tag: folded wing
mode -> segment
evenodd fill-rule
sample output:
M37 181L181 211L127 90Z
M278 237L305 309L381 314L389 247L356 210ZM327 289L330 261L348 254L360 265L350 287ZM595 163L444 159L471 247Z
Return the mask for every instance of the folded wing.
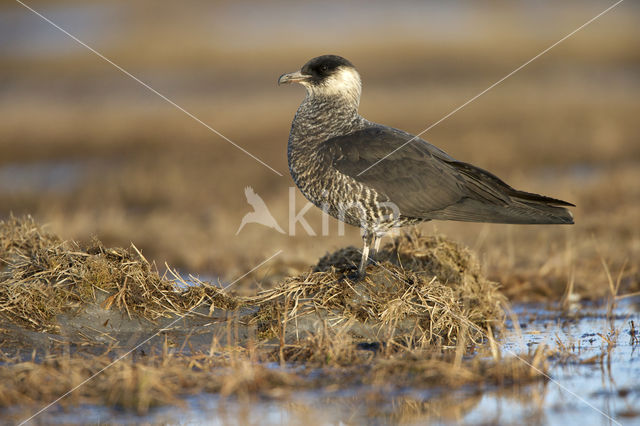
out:
M537 223L573 223L572 215L564 206L573 206L569 203L552 198L516 190L491 173L470 164L457 161L436 147L421 139L399 130L379 125L373 125L360 131L327 140L324 145L325 160L329 162L341 173L372 188L397 205L402 215L413 218L484 222L532 224Z

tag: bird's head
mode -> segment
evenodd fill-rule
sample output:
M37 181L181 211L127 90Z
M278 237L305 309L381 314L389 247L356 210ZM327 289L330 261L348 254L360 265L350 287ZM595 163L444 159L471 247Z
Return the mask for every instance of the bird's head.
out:
M286 84L295 82L299 83L305 87L309 96L316 97L342 97L349 102L358 105L361 92L361 80L359 75L354 66L347 59L334 55L324 55L312 59L305 64L300 70L292 73L284 74L279 77L278 84Z

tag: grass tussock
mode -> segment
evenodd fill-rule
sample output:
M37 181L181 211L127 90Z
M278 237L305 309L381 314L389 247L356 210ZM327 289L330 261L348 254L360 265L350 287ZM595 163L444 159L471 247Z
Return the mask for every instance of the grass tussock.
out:
M81 310L89 304L101 301L104 309L117 308L128 315L153 321L161 317L185 314L204 301L213 306L235 309L236 303L211 284L200 282L196 286L181 287L179 277L172 280L160 276L133 244L129 249L106 248L96 239L86 248L81 248L77 243L63 241L56 236L44 231L31 217L19 218L12 217L5 221L0 221L0 306L0 314L11 322L34 330L55 332L57 328L56 318L59 314Z
M256 318L262 337L278 337L282 335L283 326L286 322L291 326L284 330L286 342L295 337L298 342L301 330L309 332L312 336L296 357L304 353L317 357L320 352L322 333L340 327L341 340L352 338L359 342L385 342L399 347L422 348L434 344L453 344L461 337L477 343L484 339L487 327L499 328L504 320L502 305L506 300L498 290L498 285L484 278L477 262L468 250L440 237L427 237L416 231L402 235L383 247L363 279L352 279L353 268L359 261L361 253L353 247L339 250L320 259L314 270L285 280L274 288L262 292L254 300L260 308Z

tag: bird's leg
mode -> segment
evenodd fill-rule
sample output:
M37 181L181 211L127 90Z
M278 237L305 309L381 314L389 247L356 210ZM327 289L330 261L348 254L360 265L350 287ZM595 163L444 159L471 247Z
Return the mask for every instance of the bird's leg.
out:
M382 232L377 231L373 233L373 244L372 242L373 250L371 256L372 259L378 254L382 238L384 237L384 233Z
M368 261L369 255L369 251L371 244L371 239L374 238L375 233L372 233L366 230L363 230L363 245L362 256L359 268L358 269L358 275L361 277L365 275L365 272Z
M366 240L364 240L364 243L362 252L362 256L359 268L358 269L358 273L360 276L364 276L367 263L368 263L369 245L368 245Z

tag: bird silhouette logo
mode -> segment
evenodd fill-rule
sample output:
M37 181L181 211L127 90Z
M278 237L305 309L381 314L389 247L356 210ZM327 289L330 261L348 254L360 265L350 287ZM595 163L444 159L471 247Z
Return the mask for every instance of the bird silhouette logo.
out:
M264 201L253 189L253 188L249 186L245 188L245 194L248 204L252 206L254 211L248 213L243 217L240 225L236 233L237 236L245 225L251 223L256 223L276 230L280 233L284 234L285 232L278 224L266 205Z

